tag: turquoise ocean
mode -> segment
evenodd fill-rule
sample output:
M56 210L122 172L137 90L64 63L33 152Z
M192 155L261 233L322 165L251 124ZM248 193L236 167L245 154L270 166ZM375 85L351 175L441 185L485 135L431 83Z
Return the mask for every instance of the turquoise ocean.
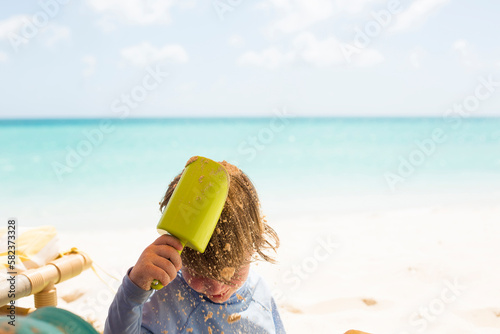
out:
M182 170L185 163L191 156L198 155L234 163L250 176L259 191L263 207L269 211L285 215L337 212L385 206L437 205L455 200L467 202L499 201L500 187L500 118L486 118L445 120L438 118L274 118L161 119L69 120L0 120L0 217L4 220L12 216L32 224L53 222L60 229L74 229L83 226L131 227L137 223L126 218L157 210L157 205L171 179Z

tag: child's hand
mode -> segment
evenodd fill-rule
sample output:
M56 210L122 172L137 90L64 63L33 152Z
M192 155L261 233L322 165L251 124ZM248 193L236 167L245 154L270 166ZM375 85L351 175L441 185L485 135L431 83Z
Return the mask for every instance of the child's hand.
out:
M131 281L144 290L150 290L152 281L156 278L164 286L168 285L171 281L175 279L178 271L182 266L182 261L179 252L183 247L179 240L172 236L168 235L162 235L144 250L137 262L129 274Z

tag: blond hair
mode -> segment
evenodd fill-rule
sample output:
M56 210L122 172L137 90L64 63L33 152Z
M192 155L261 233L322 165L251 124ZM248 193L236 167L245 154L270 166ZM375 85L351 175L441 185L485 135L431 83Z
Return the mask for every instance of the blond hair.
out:
M227 199L214 232L204 253L199 252L187 247L183 250L181 257L184 265L202 276L225 282L231 280L227 275L227 268L231 268L233 272L243 266L255 260L262 260L273 263L276 261L266 252L270 250L276 252L279 245L279 239L276 233L267 223L261 213L260 204L255 187L246 174L233 165L224 161L220 163L226 168L230 176L230 184ZM164 210L181 176L179 173L170 184L160 205L160 211Z

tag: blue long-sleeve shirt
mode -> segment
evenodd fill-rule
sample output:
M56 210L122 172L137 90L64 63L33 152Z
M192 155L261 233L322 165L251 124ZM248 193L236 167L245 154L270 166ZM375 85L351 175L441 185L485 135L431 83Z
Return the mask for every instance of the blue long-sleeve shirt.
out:
M275 303L267 286L258 274L250 270L247 280L226 302L219 304L211 301L203 295L194 290L188 285L179 271L175 280L159 291L152 290L146 291L135 285L126 274L110 307L105 326L104 334L127 334L152 333L156 334L189 333L197 334L202 333L272 333L283 334L285 331ZM227 319L231 315L231 319L241 317L232 323Z

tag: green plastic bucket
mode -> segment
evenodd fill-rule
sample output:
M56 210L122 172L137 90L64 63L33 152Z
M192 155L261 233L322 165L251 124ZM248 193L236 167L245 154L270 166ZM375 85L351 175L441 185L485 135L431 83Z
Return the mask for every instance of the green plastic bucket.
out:
M203 253L208 245L226 201L229 189L230 177L224 166L210 159L198 156L190 159L187 164L157 226L157 231L161 234L170 234L178 238L183 245ZM156 279L151 286L154 289L161 289L163 286Z

